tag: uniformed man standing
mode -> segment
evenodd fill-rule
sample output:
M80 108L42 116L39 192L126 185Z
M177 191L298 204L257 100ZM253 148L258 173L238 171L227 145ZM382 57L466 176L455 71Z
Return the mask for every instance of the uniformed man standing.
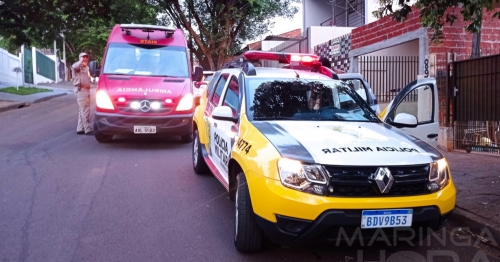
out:
M88 54L84 53L80 53L79 57L79 61L73 64L72 67L74 89L79 107L79 112L77 130L77 134L93 135L93 127L90 121L90 85L91 81L88 64Z

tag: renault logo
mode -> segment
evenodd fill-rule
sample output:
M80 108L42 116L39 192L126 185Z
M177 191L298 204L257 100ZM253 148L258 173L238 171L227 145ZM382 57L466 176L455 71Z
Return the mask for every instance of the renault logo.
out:
M140 102L140 110L144 112L146 112L150 111L151 107L151 105L149 101L148 100L144 100Z
M376 183L381 193L388 193L392 187L393 183L394 183L394 179L390 171L387 167L381 167L379 168L378 168L375 174L373 179Z

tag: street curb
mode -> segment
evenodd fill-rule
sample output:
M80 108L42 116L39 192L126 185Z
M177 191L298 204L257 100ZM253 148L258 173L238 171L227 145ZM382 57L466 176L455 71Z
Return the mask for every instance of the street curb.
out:
M486 219L479 216L475 214L460 208L456 206L451 215L449 219L451 223L452 222L463 228L464 227L468 227L474 234L487 238L493 238L497 245L497 249L500 245L500 225L495 225ZM486 227L489 231L482 232Z
M8 106L2 107L0 107L0 112L3 112L15 109L17 109L29 106L29 103L25 102L20 102L22 103L16 103Z
M31 103L31 104L36 103L37 103L48 100L54 98L66 95L68 94L65 92L63 93L57 94L44 97L37 99L32 102Z
M67 93L60 93L58 94L50 95L45 97L39 98L32 101L22 102L17 103L4 107L0 107L0 112L4 112L15 109L18 109L30 106L32 104L42 102L50 99L55 98L69 94Z

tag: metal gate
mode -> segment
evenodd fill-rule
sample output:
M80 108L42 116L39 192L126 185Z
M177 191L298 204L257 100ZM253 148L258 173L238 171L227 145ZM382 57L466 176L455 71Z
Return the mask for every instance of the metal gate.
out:
M32 51L30 47L24 47L23 55L24 71L24 82L27 83L34 84L33 77L33 65L32 61L33 61L32 55Z
M305 38L297 39L292 39L288 40L281 44L269 50L271 52L295 53L311 53L308 47L308 39L306 36ZM279 67L279 63L277 61L273 61L263 60L261 64L265 67Z
M452 62L452 75L450 79L454 94L452 119L454 127L454 145L455 149L461 149L470 152L478 152L500 154L500 55L494 55L480 58L456 62Z
M419 56L363 56L358 58L360 72L371 86L376 97L379 103L388 103L396 96L398 92L408 84L417 79L418 74L419 60Z

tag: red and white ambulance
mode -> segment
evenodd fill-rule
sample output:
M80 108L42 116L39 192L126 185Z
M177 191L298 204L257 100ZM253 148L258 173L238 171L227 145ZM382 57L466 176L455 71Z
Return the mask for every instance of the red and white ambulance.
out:
M115 26L109 36L106 46L101 67L94 61L90 62L90 69L92 77L100 77L96 94L96 109L94 127L96 140L100 142L108 142L112 140L113 135L122 133L145 134L163 133L167 135L180 136L183 142L192 142L192 118L195 108L192 86L194 81L200 81L203 75L203 69L197 66L193 72L188 56L187 43L182 30L162 26L134 24L123 24Z

